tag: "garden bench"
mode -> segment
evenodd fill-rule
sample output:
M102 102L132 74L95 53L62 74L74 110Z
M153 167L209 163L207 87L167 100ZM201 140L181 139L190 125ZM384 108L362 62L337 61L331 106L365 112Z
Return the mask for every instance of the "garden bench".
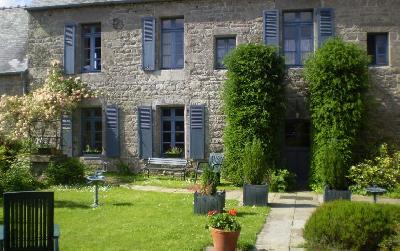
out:
M10 192L4 193L4 226L0 224L0 250L18 250L22 251L35 250L48 251L59 250L58 241L60 233L59 226L54 223L54 192L38 192L28 191L26 192Z
M188 160L184 159L174 158L150 158L146 161L144 170L147 171L148 176L149 178L150 172L151 171L159 171L170 172L174 174L179 173L177 174L181 174L183 179L187 178L186 177L186 173L188 169L191 164Z

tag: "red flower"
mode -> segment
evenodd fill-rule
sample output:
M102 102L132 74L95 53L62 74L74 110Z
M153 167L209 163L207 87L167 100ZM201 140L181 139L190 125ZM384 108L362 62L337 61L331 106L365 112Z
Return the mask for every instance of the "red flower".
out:
M228 214L234 216L238 215L237 214L237 210L236 209L232 209L228 211Z
M217 210L213 210L208 212L208 216L212 216L218 213L218 211Z

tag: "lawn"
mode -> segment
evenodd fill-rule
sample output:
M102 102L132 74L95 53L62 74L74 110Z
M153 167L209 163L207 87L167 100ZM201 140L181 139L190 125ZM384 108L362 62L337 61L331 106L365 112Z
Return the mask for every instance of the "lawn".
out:
M100 200L101 206L97 208L90 208L93 198L93 193L90 187L71 189L55 188L55 222L59 224L61 229L60 250L203 250L203 248L212 244L209 230L205 229L206 216L193 215L193 194L176 194L136 191L120 187L103 187L100 191ZM257 207L239 207L237 201L227 201L227 208L237 207L239 214L239 219L242 225L242 229L238 245L244 250L251 249L255 242L256 234L260 231L268 212L268 208ZM2 219L2 209L0 213Z
M156 175L151 175L148 178L147 175L141 174L131 174L123 175L113 172L107 172L106 174L107 182L111 184L124 184L122 183L134 185L154 186L158 186L168 188L173 188L192 189L197 186L201 183L201 178L200 176L196 182L194 182L194 178L188 178L185 180L183 180L179 177L174 177L170 175L166 176ZM221 184L218 186L218 190L227 190L227 191L240 189L229 182L221 178Z

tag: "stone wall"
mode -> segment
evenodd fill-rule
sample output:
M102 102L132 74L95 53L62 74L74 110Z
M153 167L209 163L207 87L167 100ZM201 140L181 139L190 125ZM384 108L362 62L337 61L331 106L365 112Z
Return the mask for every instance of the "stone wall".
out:
M137 159L138 153L137 110L138 105L151 105L156 112L155 121L160 107L165 106L200 104L206 104L206 157L210 151L221 151L224 120L222 112L221 91L222 83L225 78L226 70L215 70L214 63L215 37L226 35L234 35L238 44L253 42L257 43L262 42L262 10L276 8L283 10L294 9L311 9L321 7L331 7L335 9L337 34L366 48L366 32L389 32L390 43L390 66L370 68L374 81L372 93L380 99L376 109L384 112L375 117L376 123L388 125L388 137L399 143L399 98L400 35L399 30L400 17L397 12L400 6L400 1L391 0L359 0L355 1L337 0L269 0L201 0L199 1L174 1L77 8L40 11L31 11L30 16L28 50L30 78L33 86L43 79L52 59L63 60L63 38L64 24L73 22L78 24L101 23L102 33L102 72L77 74L93 88L100 90L106 94L102 100L89 102L86 106L114 103L120 107L121 157ZM159 48L161 18L183 16L185 20L184 42L185 68L180 70L158 70L151 72L144 72L141 68L141 18L145 16L155 16L157 20L157 43ZM307 88L301 76L302 68L290 68L286 82L289 101L294 110L288 112L286 116L309 119L305 100ZM159 136L154 130L154 154L159 154ZM79 153L79 132L75 134L76 154ZM123 23L122 27L114 28L113 23L117 19ZM186 140L188 141L188 131L186 122ZM79 130L79 122L74 129ZM77 114L75 122L80 121ZM157 48L157 56L161 49Z
M12 74L0 75L0 96L3 95L22 95L24 86L26 83L25 75L24 74L16 73L17 74Z

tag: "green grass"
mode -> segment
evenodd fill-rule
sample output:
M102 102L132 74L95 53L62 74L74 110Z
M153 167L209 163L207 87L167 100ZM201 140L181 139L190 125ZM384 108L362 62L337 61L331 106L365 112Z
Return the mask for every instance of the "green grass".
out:
M90 208L93 198L93 193L90 188L85 187L78 189L69 189L55 188L55 222L59 224L61 229L60 250L203 250L205 246L213 245L209 230L205 229L206 216L193 215L193 194L176 194L136 191L118 187L104 188L100 189L100 200L101 206L97 208ZM239 214L239 220L242 226L239 242L239 246L244 250L251 249L255 242L256 235L261 229L269 209L260 207L239 207L236 201L227 201L227 208L237 207ZM0 213L2 219L2 209Z
M167 188L171 188L192 189L200 184L201 180L200 176L195 183L193 178L187 178L186 180L182 180L180 176L179 177L155 175L151 175L148 178L147 175L139 174L135 174L123 175L113 172L109 172L105 174L107 178L107 182L110 184L124 184L122 183L135 185L154 186L158 186ZM221 184L218 188L218 190L224 190L228 191L240 189L229 182L221 178Z

